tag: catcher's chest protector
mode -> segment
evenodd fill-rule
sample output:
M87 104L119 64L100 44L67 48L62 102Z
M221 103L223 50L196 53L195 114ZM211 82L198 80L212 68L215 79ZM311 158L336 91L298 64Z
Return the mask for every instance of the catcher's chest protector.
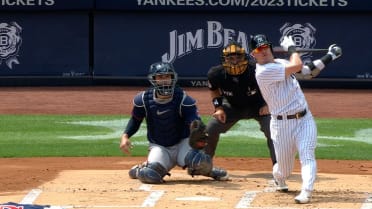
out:
M165 104L158 103L153 99L154 91L150 90L147 90L144 95L144 102L147 116L146 117L147 126L149 131L148 135L150 142L162 145L163 146L171 146L178 143L182 139L182 135L184 127L184 123L181 117L180 112L180 108L183 97L183 91L176 87L173 97L171 101Z

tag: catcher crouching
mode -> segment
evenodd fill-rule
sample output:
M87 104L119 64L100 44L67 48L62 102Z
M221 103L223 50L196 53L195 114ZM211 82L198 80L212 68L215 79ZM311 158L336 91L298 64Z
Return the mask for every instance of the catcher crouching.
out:
M146 162L133 166L129 171L130 178L137 179L144 183L157 184L164 183L164 176L168 175L172 168L178 166L187 169L187 173L192 176L199 175L210 177L216 180L222 181L229 180L228 174L224 169L213 167L212 158L202 150L207 143L208 135L205 130L205 126L199 117L195 99L186 94L181 88L176 86L177 75L171 63L158 62L151 65L148 77L152 87L137 94L133 100L133 104L132 115L121 138L120 148L124 154L129 154L133 147L129 138L137 132L143 120L146 119L147 129L147 138L149 142L149 153Z

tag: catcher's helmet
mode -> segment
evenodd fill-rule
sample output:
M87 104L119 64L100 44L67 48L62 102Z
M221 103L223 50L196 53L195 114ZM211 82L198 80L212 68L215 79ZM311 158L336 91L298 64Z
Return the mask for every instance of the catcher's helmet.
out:
M271 50L272 50L272 44L265 35L261 34L256 34L258 35L256 35L250 37L249 46L251 51L252 49L252 51L262 46L266 45L270 46Z
M233 75L239 75L243 73L246 70L248 63L246 50L238 43L234 41L232 41L223 49L222 54L222 64L227 73Z
M177 81L177 74L174 69L173 65L171 63L161 62L156 62L150 66L148 77L148 78L150 82L154 87L158 94L164 96L172 96L174 91L175 86ZM164 75L166 74L170 74L171 76L171 80L156 80L156 75Z

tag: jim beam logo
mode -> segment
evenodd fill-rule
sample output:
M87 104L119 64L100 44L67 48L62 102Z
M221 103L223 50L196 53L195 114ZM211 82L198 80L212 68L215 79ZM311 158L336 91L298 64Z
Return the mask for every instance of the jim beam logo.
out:
M19 62L17 58L19 49L21 45L22 41L22 39L20 35L22 28L15 22L11 22L10 24L6 23L0 23L0 67L4 61L5 63L9 69L13 69L13 64L19 64Z
M189 31L184 33L180 33L176 30L169 32L169 41L170 43L169 52L164 53L162 56L162 61L167 62L173 63L177 59L190 54L195 50L199 51L208 48L218 48L226 46L231 40L234 40L241 44L243 48L248 49L248 35L244 32L229 28L225 28L221 22L215 21L207 21L207 25L206 28L201 28L194 31Z
M305 23L304 25L300 24L295 24L285 23L280 29L282 36L280 39L279 44L283 40L284 36L292 36L293 39L296 45L296 47L301 48L314 48L316 44L316 40L314 35L316 31L316 29L309 23ZM310 58L312 53L308 52L309 53L302 53L301 57L306 58Z

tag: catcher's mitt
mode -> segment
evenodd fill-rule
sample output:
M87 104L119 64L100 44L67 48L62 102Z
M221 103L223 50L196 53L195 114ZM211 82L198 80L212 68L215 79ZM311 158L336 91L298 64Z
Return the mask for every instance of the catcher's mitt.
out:
M190 124L190 128L189 145L194 149L203 149L207 144L208 134L205 129L206 129L206 127L201 120L195 120Z

